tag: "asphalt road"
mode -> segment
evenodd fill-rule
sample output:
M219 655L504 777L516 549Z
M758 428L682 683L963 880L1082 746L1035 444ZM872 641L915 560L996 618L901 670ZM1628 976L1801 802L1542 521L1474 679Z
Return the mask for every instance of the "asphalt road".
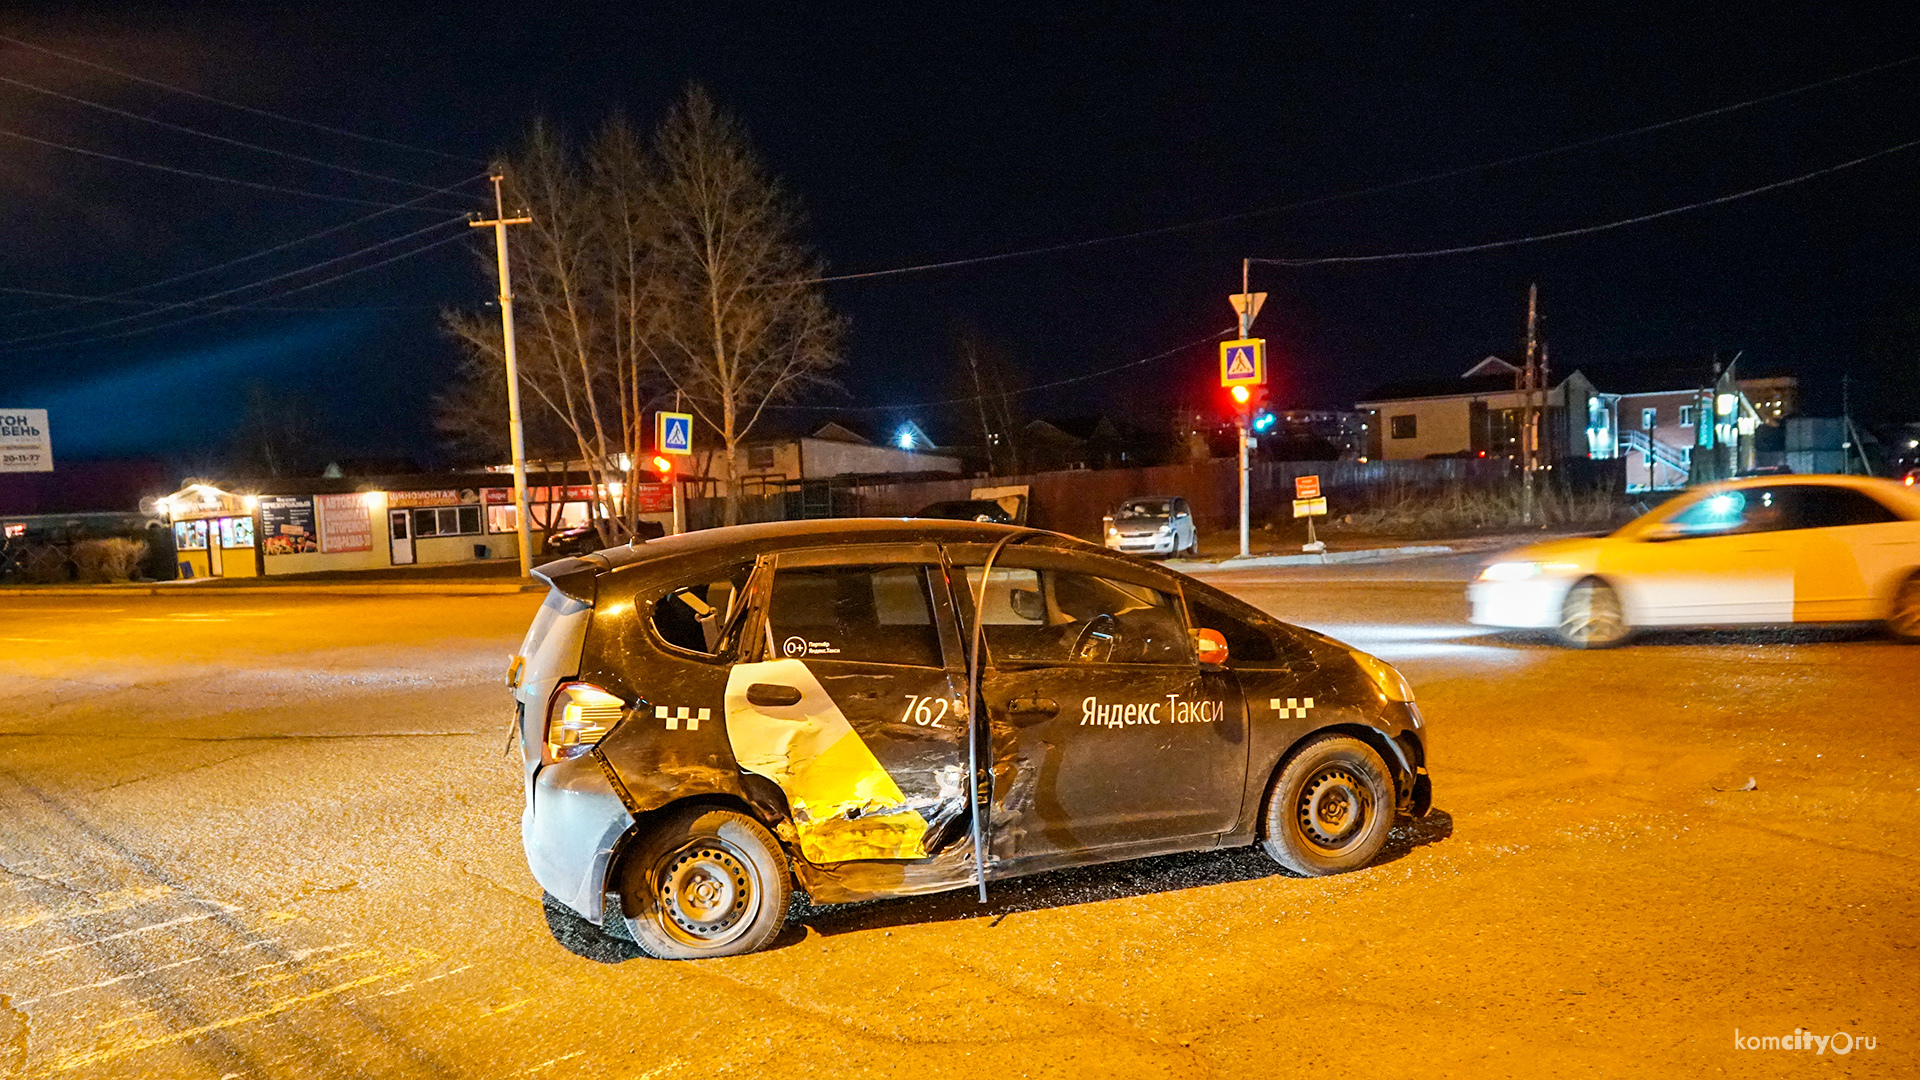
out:
M1326 880L1286 877L1255 850L1164 858L1005 883L984 909L965 894L799 911L771 952L698 964L650 962L545 908L518 851L518 777L504 752L503 666L536 601L530 596L403 598L220 596L0 599L0 1076L36 1077L1332 1076L1913 1075L1920 1066L1920 848L1919 653L1862 633L1684 634L1590 655L1483 633L1462 623L1466 557L1373 566L1218 574L1213 579L1277 613L1379 652L1413 680L1434 734L1435 817L1400 831L1372 869ZM1871 1037L1850 1052L1735 1048L1735 1038L1796 1031Z

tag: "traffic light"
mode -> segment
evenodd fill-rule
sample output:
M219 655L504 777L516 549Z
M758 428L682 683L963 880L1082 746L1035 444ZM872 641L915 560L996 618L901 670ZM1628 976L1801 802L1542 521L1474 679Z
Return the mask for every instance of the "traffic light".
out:
M654 454L647 464L657 476L660 482L666 482L673 478L675 471L675 466L670 458L661 454Z
M1235 385L1230 388L1230 394L1234 402L1239 406L1243 408L1247 406L1251 400L1252 394L1247 385Z
M1256 414L1251 425L1253 431L1257 433L1264 433L1272 429L1277 421L1274 413L1263 409Z

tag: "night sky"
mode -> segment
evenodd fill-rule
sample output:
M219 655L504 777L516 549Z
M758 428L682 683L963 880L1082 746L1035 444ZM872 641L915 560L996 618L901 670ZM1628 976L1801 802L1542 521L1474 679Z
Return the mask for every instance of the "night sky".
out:
M0 19L0 32L228 101L439 152L430 154L298 127L0 43L0 78L432 189L471 179L537 115L582 136L615 110L649 128L691 79L735 113L810 215L808 238L832 273L855 273L1081 241L1271 208L1575 142L1890 63L1920 52L1920 9L1837 5L1609 5L1514 14L1459 5L1080 5L975 15L956 5L448 4L44 5ZM1254 287L1273 294L1256 330L1271 340L1277 402L1337 406L1386 380L1456 374L1485 354L1515 350L1529 281L1538 281L1556 369L1641 357L1744 352L1743 365L1801 375L1812 410L1838 411L1841 373L1851 372L1856 412L1920 414L1920 147L1779 192L1600 235L1456 257L1316 268L1255 267ZM1569 153L1383 193L1049 254L830 286L830 301L851 320L840 406L897 405L948 396L954 327L968 325L1008 350L1035 383L1089 373L1168 350L1228 327L1242 258L1368 254L1470 244L1614 220L1755 187L1920 138L1918 61L1733 113ZM189 464L221 460L252 392L300 416L321 456L438 455L426 400L453 367L435 310L485 301L477 231L450 225L314 271L305 269L483 207L467 187L263 257L129 294L152 305L200 298L281 273L291 277L217 301L302 310L165 310L0 292L0 406L53 408L57 457L166 455ZM361 218L423 190L224 145L0 82L0 129L31 138L309 193L270 192L135 167L0 135L0 288L99 297L195 272ZM1213 347L1199 344L1171 359L1025 399L1029 415L1124 414L1145 419L1185 401L1206 402ZM278 294L457 233L473 235L318 288Z

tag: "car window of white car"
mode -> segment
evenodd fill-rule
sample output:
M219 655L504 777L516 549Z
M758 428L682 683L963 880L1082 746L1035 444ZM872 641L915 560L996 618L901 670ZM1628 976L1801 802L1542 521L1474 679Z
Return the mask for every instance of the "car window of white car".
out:
M1787 508L1779 490L1771 488L1746 488L1721 491L1707 496L1681 510L1665 522L1663 532L1670 538L1691 538L1771 532L1793 527L1788 522Z
M1865 493L1851 488L1831 486L1808 485L1786 489L1781 493L1786 496L1789 510L1789 528L1798 529L1830 528L1887 523L1902 520L1900 516Z

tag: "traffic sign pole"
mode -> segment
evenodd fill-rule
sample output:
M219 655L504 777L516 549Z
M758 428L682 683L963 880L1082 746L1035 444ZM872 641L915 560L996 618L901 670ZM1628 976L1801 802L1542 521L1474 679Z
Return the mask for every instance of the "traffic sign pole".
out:
M1250 557L1249 435L1248 424L1250 409L1242 409L1238 418L1239 524L1239 553L1242 558ZM1256 305L1250 301L1239 305L1240 339L1249 338ZM1250 259L1244 259L1242 295L1249 295Z

